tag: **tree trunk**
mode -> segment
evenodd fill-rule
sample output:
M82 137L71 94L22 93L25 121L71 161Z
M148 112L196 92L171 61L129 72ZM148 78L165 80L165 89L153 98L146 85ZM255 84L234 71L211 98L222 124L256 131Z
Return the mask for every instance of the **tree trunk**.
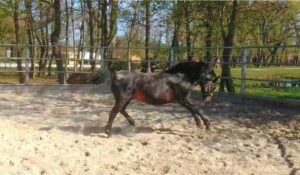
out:
M108 8L107 0L103 0L102 2L101 11L101 46L103 49L103 55L102 55L104 60L108 59L107 58L107 48L105 47L109 46L107 44L108 31L107 30L107 6ZM109 62L108 64L110 64Z
M41 56L40 60L41 66L41 76L45 76L46 72L47 63L49 58L49 31L47 25L46 26L46 30L43 39L43 45L45 45L45 47L42 46L41 51Z
M39 67L38 73L38 77L44 77L45 76L43 66L43 60L45 57L46 52L46 48L43 46L41 46L40 51Z
M167 63L167 67L173 66L172 65L174 61L175 61L176 57L177 50L179 46L179 30L182 24L181 17L181 16L183 9L182 7L184 3L183 1L180 1L176 2L172 2L174 3L173 5L174 23L174 31L171 46L171 50L168 59Z
M94 29L93 19L93 15L92 2L91 0L87 0L86 2L87 4L88 16L89 16L88 20L89 28L89 33L90 49L89 47L90 56L89 56L91 67L91 71L94 72L95 70L95 60L93 52L94 54L94 32L93 27Z
M222 30L223 42L225 48L223 49L222 58L222 74L221 72L222 77L226 77L225 78L221 78L220 88L219 90L220 92L224 92L226 86L227 91L230 92L235 92L233 81L231 77L230 63L229 65L229 63L232 50L233 43L235 31L236 22L237 12L237 1L235 0L232 3L232 11L229 24L228 25L228 32L226 35L223 27L221 30Z
M179 46L179 43L178 38L179 32L180 22L177 20L176 19L174 26L174 30L171 46L171 50L168 58L167 65L168 68L172 66L174 63L172 62L176 61L173 59L176 59L176 52Z
M97 13L97 21L96 19L97 23L96 25L97 27L97 33L96 37L97 41L96 40L97 46L98 47L102 46L101 45L101 29L102 23L101 25L102 13L102 0L97 0L97 6L98 4Z
M227 91L230 92L235 92L233 81L231 78L231 71L229 61L230 55L232 50L231 48L229 49L223 49L222 55L223 55L222 71L221 76L226 78L221 78L220 88L220 92L224 92L224 87L226 87Z
M118 1L116 0L110 0L110 10L111 8L109 19L110 19L109 24L109 32L107 38L107 43L106 41L107 46L108 46L112 45L112 41L113 41L117 32L117 26L118 10ZM110 50L110 55L113 56L113 46Z
M54 0L53 9L54 7L54 28L50 38L52 47L52 55L55 60L57 69L58 81L59 84L63 84L65 83L64 76L64 71L63 62L59 46L58 45L59 38L61 27L61 18L60 12L61 14L60 5L60 0Z
M39 50L40 48L40 55L38 71L38 76L40 77L44 77L45 75L48 55L49 51L49 46L48 48L49 43L48 32L48 26L49 16L45 14L45 7L42 5L38 7L39 13L39 21L46 21L46 23L44 24L38 25L40 33L35 35L39 45L40 45ZM35 32L37 32L36 30Z
M149 56L149 49L150 33L150 27L151 29L150 24L150 3L151 3L150 1L146 1L146 22L145 29L146 33L145 40L145 60L148 62L147 67L147 72L150 73L151 73L151 64Z
M192 55L193 57L191 50L192 43L191 42L191 35L190 22L190 18L189 1L186 1L184 7L184 11L186 32L186 41L187 53L187 57L188 61L191 61L192 59Z
M49 57L49 53L50 47L47 46L50 45L49 42L49 34L48 23L46 26L45 40L44 42L46 46L47 44L46 48L46 52L44 57L42 58L45 58L43 62L42 69L43 74L47 73L46 72L46 68ZM50 60L49 61L50 63Z
M275 62L275 58L278 52L278 50L279 50L282 43L280 42L279 42L275 44L273 49L270 54L270 57L271 59L269 63L272 64L276 63ZM269 60L269 59L270 58L266 59Z
M78 47L77 60L79 60L80 64L79 70L81 73L83 66L84 49L83 46L84 48L85 32L85 8L84 1L82 0L80 0L81 10L82 8L82 14L81 12L82 17L80 31L80 35Z
M77 65L78 61L77 63L76 52L76 48L75 33L75 27L74 12L74 0L71 0L71 7L70 12L71 18L72 32L73 48L73 52L74 58L73 56L74 62L74 72L78 71L77 70Z
M211 56L211 52L210 52L212 44L212 34L213 28L211 23L212 21L212 8L210 3L209 1L206 5L207 12L207 16L206 25L207 33L205 41L207 50L206 51L205 61L210 62L212 61Z
M69 63L69 9L68 0L65 0L65 4L66 18L65 34L66 35L65 38L66 36L65 50L66 54L65 52L65 59L64 57L65 61L65 72L67 72L67 66Z
M110 23L109 27L110 27L108 39L107 45L110 45L115 36L115 35L117 32L117 26L118 10L118 1L116 0L111 0L110 5L111 3L111 10L110 19Z
M19 46L19 37L20 33L19 28L19 18L18 16L19 2L20 4L19 0L15 0L13 14L14 12L14 25L15 39L17 46L16 50L17 54L18 55L16 55L18 59L17 60L17 66L19 81L20 84L24 84L25 83L25 79L22 68L22 60L18 58L22 57L21 56L20 50L18 44Z
M34 79L35 65L34 54L35 56L35 46L34 48L35 43L35 39L33 30L34 30L33 24L32 9L32 0L27 0L25 1L26 11L26 16L27 14L26 21L27 35L29 47L30 55L29 55L31 59L31 64L29 76L32 79Z
M156 45L154 54L154 58L157 59L159 55L159 51L161 46L161 42L163 34L160 30L158 37L155 41L156 41Z
M130 28L127 44L127 57L129 61L128 64L128 70L131 70L131 44L133 35L133 31L135 26L135 23L137 15L138 1L136 1L136 5L134 11L133 17L130 22L131 24L130 23Z

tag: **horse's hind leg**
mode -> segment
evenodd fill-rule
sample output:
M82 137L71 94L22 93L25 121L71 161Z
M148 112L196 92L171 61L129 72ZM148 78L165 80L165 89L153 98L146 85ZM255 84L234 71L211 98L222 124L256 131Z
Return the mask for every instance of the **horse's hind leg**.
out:
M111 130L113 122L116 116L120 111L123 106L124 103L119 103L121 102L116 101L114 106L111 111L109 115L109 119L105 128L105 132L108 136L109 138L111 135Z
M126 109L131 100L130 98L121 109L120 112L128 121L130 124L130 125L135 126L135 122L131 116L126 112Z

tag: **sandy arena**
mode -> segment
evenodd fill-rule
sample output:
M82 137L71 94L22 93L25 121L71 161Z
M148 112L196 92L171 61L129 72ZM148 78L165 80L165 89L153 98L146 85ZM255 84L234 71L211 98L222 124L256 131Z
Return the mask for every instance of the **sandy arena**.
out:
M111 138L107 139L103 131L108 118L108 114L114 102L112 94L93 88L86 88L86 90L50 90L46 88L29 93L21 90L13 91L2 89L0 99L0 174L57 175L65 174L74 175L179 175L222 174L243 175L258 174L287 175L300 175L300 110L285 109L241 101L235 97L221 96L215 98L213 104L207 107L201 107L204 113L211 121L212 131L197 128L193 119L189 112L178 105L153 106L135 102L131 103L128 108L128 112L136 121L136 128L131 127L123 116L119 114L114 123Z

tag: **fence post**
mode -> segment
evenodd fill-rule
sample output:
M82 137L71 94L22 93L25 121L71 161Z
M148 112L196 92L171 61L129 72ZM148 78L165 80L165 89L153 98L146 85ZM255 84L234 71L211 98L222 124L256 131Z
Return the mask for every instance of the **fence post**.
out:
M246 89L245 85L246 79L245 81L246 77L246 70L247 62L248 52L248 48L245 47L243 52L242 63L241 78L241 84L240 95L244 96L245 94L245 87Z
M29 83L29 77L30 71L29 67L30 55L30 50L28 44L26 47L26 52L25 67L25 85Z

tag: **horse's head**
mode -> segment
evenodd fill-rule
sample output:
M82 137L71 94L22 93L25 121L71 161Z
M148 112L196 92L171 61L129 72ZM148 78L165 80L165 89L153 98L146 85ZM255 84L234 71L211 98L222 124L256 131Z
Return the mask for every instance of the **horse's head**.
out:
M203 100L205 104L211 102L214 90L215 90L215 82L219 79L212 68L212 65L202 62L181 62L176 65L165 71L167 73L173 74L174 73L180 73L184 74L187 81L191 84L196 85L200 85L203 96Z
M213 95L214 91L216 88L215 84L218 79L218 78L215 73L212 69L205 71L205 73L203 73L201 77L200 86L203 98L203 102L206 104L210 103L212 100Z
M90 83L95 84L99 84L103 81L101 76L98 74L93 74L91 78Z
M111 76L114 74L112 73L107 69L101 69L93 73L92 74L90 81L90 83L97 84L109 84L111 80Z

